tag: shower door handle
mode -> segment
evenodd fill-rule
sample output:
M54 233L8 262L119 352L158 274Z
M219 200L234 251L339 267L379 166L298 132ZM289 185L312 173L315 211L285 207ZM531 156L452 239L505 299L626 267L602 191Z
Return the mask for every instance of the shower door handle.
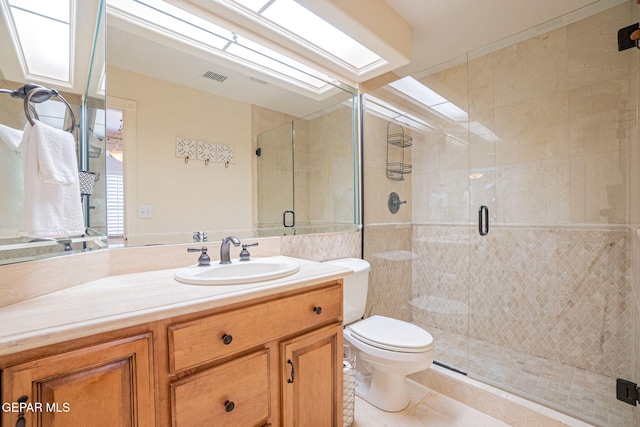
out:
M292 210L285 210L283 213L282 217L283 227L288 228L293 228L295 225L295 212ZM288 226L287 223L286 219L287 214L291 214L291 222Z
M482 205L479 210L479 218L478 222L479 230L479 234L482 236L486 236L489 232L489 211L488 206Z

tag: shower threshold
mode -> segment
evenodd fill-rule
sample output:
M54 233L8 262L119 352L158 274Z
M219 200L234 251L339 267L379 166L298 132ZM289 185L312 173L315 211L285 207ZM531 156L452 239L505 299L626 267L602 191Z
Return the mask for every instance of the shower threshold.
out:
M433 335L436 346L435 359L444 364L466 373L470 377L566 414L599 427L635 427L633 419L633 407L617 400L615 395L616 379L557 362L534 356L482 341L440 330L431 326L421 325ZM469 356L467 362L467 349Z

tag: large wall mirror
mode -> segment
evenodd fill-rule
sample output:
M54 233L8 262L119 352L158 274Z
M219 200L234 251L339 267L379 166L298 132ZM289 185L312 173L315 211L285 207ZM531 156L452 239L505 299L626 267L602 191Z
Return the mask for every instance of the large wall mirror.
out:
M24 0L0 0L0 46L4 55L0 67L0 89L15 90L30 82L57 90L68 102L77 120L76 131L78 167L96 178L92 194L82 196L86 233L68 238L33 239L20 230L20 208L7 202L22 191L19 167L19 151L1 143L0 147L14 156L0 156L3 187L0 191L0 264L108 247L178 243L219 239L232 233L242 238L355 230L358 224L355 89L278 54L276 46L265 47L214 24L219 18L210 12L195 10L192 2L149 0L58 0L41 4L33 11ZM27 123L22 100L0 92L0 125L21 132ZM44 55L52 52L70 68L65 77L47 77L38 66L49 61ZM31 106L45 122L58 99ZM62 130L71 124L67 112L52 121ZM68 39L52 37L57 26ZM36 48L28 59L23 56L27 47Z
M114 204L108 203L108 222L115 225L109 233L110 245L143 245L190 242L201 240L215 241L232 234L242 238L349 230L355 230L358 222L354 90L324 76L318 77L300 63L292 63L275 51L246 39L240 34L224 28L220 18L189 3L155 1L107 0L107 150L111 153L107 160L108 181Z
M107 247L106 236L104 169L105 160L104 47L104 5L102 0L60 0L45 2L31 2L19 0L1 0L0 5L0 49L2 56L0 63L0 176L0 265L5 264ZM80 180L86 183L72 199L81 201L84 225L69 233L54 234L27 232L24 220L25 206L34 206L33 193L23 172L23 161L23 151L20 147L28 116L56 129L67 130L74 136L75 152L60 161L70 166L69 158L75 156ZM21 91L27 96L26 85L38 85L38 92L53 96L44 99L32 94L26 111L24 98L18 96ZM60 206L56 199L53 210ZM48 164L56 169L55 161Z

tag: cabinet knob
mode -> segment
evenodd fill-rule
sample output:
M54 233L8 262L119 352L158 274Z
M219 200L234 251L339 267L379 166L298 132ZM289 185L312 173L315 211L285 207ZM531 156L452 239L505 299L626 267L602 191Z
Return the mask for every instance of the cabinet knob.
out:
M222 340L224 345L228 345L232 342L233 338L231 335L225 334L222 336Z
M317 306L313 308L313 310L316 314L320 315L322 312L322 307L318 306Z
M225 411L228 412L232 412L235 407L235 405L233 401L226 401L224 405L225 407Z

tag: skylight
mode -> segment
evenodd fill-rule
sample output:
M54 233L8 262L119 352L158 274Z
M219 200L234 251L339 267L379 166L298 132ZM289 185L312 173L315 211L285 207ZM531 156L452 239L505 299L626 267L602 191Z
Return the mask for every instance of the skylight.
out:
M258 15L268 20L322 50L330 56L335 57L357 69L361 69L381 62L386 63L382 58L343 32L299 4L292 0L232 0L233 2L243 6Z
M386 119L390 119L399 122L404 123L408 126L423 132L436 129L436 127L420 118L405 111L400 110L395 106L373 96L367 94L365 106L368 111L373 112Z
M19 54L26 74L67 82L71 81L71 35L73 30L71 22L71 15L73 8L73 0L2 0L9 6L11 26L14 33Z
M139 17L164 28L180 34L191 39L196 40L213 48L222 50L234 36L232 32L170 4L162 0L134 0L134 2L148 7L131 9ZM147 8L154 9L151 11Z
M427 106L454 121L464 121L468 120L468 113L462 109L435 92L412 77L405 77L389 84L390 86L419 102Z
M108 7L115 7L135 17L138 22L147 26L161 30L185 41L192 45L206 48L235 61L266 73L310 89L317 93L333 87L328 83L334 80L329 76L277 52L184 10L160 0L111 0Z

